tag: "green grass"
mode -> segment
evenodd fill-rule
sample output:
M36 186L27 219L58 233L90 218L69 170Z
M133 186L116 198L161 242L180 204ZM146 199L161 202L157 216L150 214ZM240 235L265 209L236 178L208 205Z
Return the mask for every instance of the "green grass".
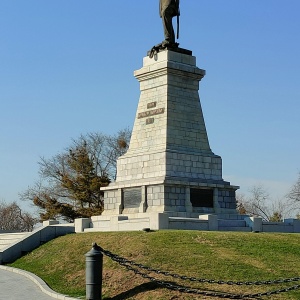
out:
M156 268L184 275L219 280L247 281L268 280L296 277L300 277L300 234L281 234L218 232L186 231L158 231L149 233L141 232L123 232L72 234L51 241L13 263L12 266L35 273L48 283L53 289L61 293L84 298L85 292L85 253L91 249L92 242L96 242L105 249L134 261ZM103 287L104 299L138 299L142 300L159 299L211 299L213 298L180 293L156 286L132 272L128 271L105 256L103 275ZM282 288L282 285L241 287L237 286L209 285L178 281L182 284L189 285L208 290L238 293L251 293ZM268 299L300 299L300 290L270 296ZM166 281L177 282L171 278L162 278ZM300 284L300 281L284 285L285 286Z

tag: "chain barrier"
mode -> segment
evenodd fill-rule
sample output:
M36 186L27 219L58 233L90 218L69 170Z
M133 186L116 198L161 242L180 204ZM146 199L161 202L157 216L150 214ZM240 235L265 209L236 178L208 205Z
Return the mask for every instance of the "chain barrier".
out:
M274 280L260 281L255 281L253 282L249 281L245 282L237 281L226 281L207 279L184 276L183 276L164 271L159 270L139 264L133 261L124 258L110 252L101 248L101 250L105 255L109 257L113 260L117 262L121 262L143 269L147 271L152 272L166 276L169 276L178 279L184 280L188 280L194 282L213 284L228 285L265 285L278 284L285 283L296 282L300 281L300 277L291 278L285 279Z
M187 293L220 298L235 299L257 299L264 296L269 296L273 295L287 292L300 289L300 284L275 290L270 291L251 294L234 294L223 292L215 292L202 290L195 288L180 285L176 283L160 280L147 274L140 271L139 269L142 269L146 271L151 273L155 273L159 275L169 276L176 279L187 280L194 282L205 283L209 284L230 285L236 285L240 286L244 285L248 286L255 285L266 285L288 283L300 281L300 277L291 278L275 280L259 281L250 282L250 281L245 282L237 281L227 281L215 280L183 276L164 271L159 270L149 267L143 265L119 256L111 252L99 247L101 252L105 255L126 268L128 270L133 272L138 275L155 283L166 288L177 291Z

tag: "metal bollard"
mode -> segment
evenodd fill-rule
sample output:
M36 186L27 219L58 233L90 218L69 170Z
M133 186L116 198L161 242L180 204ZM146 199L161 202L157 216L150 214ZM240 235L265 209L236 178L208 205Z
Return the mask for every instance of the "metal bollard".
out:
M86 258L86 299L89 300L101 300L102 298L102 279L103 259L103 255L101 251L100 250L101 248L95 243L93 243L93 247L90 251L85 254Z

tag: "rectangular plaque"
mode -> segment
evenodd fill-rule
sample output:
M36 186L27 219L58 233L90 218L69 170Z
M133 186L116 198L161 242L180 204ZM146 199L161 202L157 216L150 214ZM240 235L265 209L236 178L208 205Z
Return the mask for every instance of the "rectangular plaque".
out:
M142 191L141 187L139 188L134 188L124 189L123 191L124 209L129 208L138 208L140 205L142 201Z
M153 108L156 107L157 102L151 102L147 104L147 109Z
M154 122L154 118L150 118L146 119L146 125L153 124Z
M192 204L193 207L204 207L213 208L213 189L190 189L190 200Z
M157 108L159 109L155 109L148 111L139 113L138 115L138 119L147 117L160 114L163 114L165 110L165 108Z

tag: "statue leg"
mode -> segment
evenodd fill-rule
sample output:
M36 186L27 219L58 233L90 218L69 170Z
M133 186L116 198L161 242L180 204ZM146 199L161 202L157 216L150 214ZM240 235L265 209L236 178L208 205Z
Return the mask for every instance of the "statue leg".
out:
M175 36L173 27L172 20L174 13L174 9L171 7L167 7L167 8L162 10L162 19L164 30L165 41L169 43L174 44L175 42Z

